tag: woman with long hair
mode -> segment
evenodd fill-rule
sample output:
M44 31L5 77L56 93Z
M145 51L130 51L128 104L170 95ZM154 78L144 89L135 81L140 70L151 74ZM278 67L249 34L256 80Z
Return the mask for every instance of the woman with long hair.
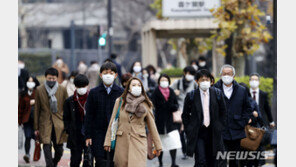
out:
M159 135L156 127L152 110L153 105L149 98L146 94L142 83L140 79L133 76L128 82L126 86L125 90L121 97L118 98L114 106L112 115L106 135L104 146L105 150L110 152L111 148L111 127L119 108L119 116L118 129L116 133L116 141L114 159L114 163L116 167L145 167L147 159L147 137L145 128L147 124L148 129L151 134L153 142L155 146L156 156L160 155L162 147Z
M34 119L33 121L34 116L33 111L34 113L35 97L35 93L36 89L40 84L38 80L35 77L31 76L27 79L25 90L21 92L19 100L18 111L18 124L23 126L25 137L25 150L26 156L25 154L23 158L27 164L28 163L30 162L30 145L31 139L35 139L33 126L34 122Z

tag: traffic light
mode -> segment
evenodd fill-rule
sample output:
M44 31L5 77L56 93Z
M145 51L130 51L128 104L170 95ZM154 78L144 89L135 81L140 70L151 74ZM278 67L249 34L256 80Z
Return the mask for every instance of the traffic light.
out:
M101 46L105 46L106 44L106 38L107 34L105 33L103 33L100 37L98 41L100 47Z

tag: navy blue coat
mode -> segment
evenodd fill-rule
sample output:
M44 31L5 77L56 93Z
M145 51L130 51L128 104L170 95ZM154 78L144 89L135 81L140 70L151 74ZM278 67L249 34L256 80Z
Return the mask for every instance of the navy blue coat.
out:
M224 130L222 134L225 141L226 140L234 140L241 139L246 137L244 129L248 122L251 116L252 112L252 110L248 95L248 93L247 89L242 86L241 86L235 81L233 81L233 91L231 96L229 100L225 95L223 88L223 83L221 79L214 85L214 86L222 91L223 93L226 105L226 125Z
M104 151L105 153L103 146L105 138L105 136L109 123L112 113L115 102L117 98L121 96L123 92L123 88L122 88L115 84L114 83L110 93L111 94L107 94L107 91L102 82L99 86L94 88L90 90L87 100L86 105L85 128L85 133L86 139L92 139L92 150L94 154L95 157L104 157Z

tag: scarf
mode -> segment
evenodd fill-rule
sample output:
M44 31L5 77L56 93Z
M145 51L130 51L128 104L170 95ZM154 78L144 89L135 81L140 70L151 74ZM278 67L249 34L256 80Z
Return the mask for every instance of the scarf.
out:
M57 100L55 96L55 94L58 88L58 84L56 81L56 83L51 89L47 84L45 80L45 85L44 83L47 92L50 98L49 103L50 101L50 108L53 113L59 112L58 111L57 104Z
M87 100L88 95L88 91L85 95L82 95L82 96L77 93L77 89L76 91L75 89L73 97L75 103L77 103L78 107L78 109L81 119L82 122L85 114L85 104Z
M166 101L168 101L170 94L170 92L169 87L165 88L162 88L160 85L159 88L160 91L164 97Z
M145 99L146 98L142 95L141 95L137 97L133 96L132 94L128 93L126 97L126 101L125 110L130 113L135 114L137 117L141 117L146 111L145 107L144 106L143 102Z
M187 81L185 78L185 76L183 76L183 90L186 91L186 90L189 86L191 82L192 81Z

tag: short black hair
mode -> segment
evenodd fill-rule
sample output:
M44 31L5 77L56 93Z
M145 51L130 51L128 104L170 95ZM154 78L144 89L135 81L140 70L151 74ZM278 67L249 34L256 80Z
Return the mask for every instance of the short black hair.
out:
M189 72L191 75L195 75L196 71L192 66L188 66L184 68L183 71L185 73Z
M252 76L257 76L260 81L260 75L257 73L253 73L251 74L250 74L249 79L250 81Z
M73 70L69 76L69 80L71 77L75 77L74 78L79 74L78 71L74 70L74 72Z
M168 79L169 84L170 86L171 81L169 76L166 74L161 74L158 79L158 85L160 85L160 81L162 77L164 77Z
M94 60L89 63L92 65L98 63L98 62Z
M117 58L117 54L113 53L111 53L110 58L112 59L116 59Z
M106 59L105 59L104 63L109 62L113 62L113 60L109 58L108 58Z
M211 82L212 81L214 77L212 75L209 71L205 69L200 69L202 70L198 70L195 76L195 80L198 81L200 78L205 77L210 78Z
M192 63L198 64L196 59L190 61L190 65L194 64Z
M89 84L89 80L88 80L87 76L86 76L82 74L78 74L74 79L74 85L78 88L84 87L88 85Z
M206 58L204 56L200 56L198 59L198 61L206 61Z
M45 72L45 78L47 75L51 75L59 77L58 76L58 70L52 67L48 68Z
M154 66L150 64L145 68L149 71L148 72L152 70L154 75L156 72L156 70Z
M100 73L101 73L105 70L110 70L116 73L117 73L117 69L116 65L112 62L106 61L108 62L106 62L102 65L100 69Z

